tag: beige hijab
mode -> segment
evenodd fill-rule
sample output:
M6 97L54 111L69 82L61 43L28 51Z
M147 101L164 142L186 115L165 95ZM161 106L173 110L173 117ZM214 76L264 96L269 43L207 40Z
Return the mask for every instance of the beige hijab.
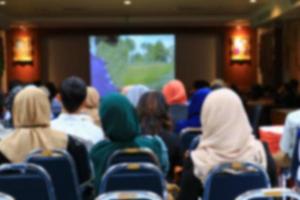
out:
M49 125L50 123L50 106L48 98L46 94L40 89L33 87L29 87L31 88L26 88L19 92L16 97L13 104L13 118L15 129L13 133L9 135L0 142L0 151L12 162L22 162L31 151L37 148L53 149L54 148L66 148L68 140L66 134L50 129Z
M87 90L87 96L85 101L85 105L83 109L83 112L87 114L92 118L94 123L99 126L101 125L100 119L98 111L99 111L100 101L100 96L97 90L93 87L88 87Z
M237 94L228 89L219 89L209 94L204 103L201 114L203 134L201 138L201 141L196 150L191 153L192 160L194 164L194 174L204 183L209 172L212 168L224 162L245 161L259 164L264 168L266 168L266 155L262 143L255 139L252 133L252 129L250 125L241 101Z

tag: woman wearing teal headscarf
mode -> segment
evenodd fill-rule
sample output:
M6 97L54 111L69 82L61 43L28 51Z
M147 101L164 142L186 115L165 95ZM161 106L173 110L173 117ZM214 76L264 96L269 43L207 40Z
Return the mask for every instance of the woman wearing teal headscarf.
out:
M103 175L106 169L106 164L108 159L116 150L133 147L141 147L150 148L156 155L159 158L162 169L164 171L168 164L168 160L162 159L169 156L162 155L167 153L161 148L160 144L156 139L152 137L142 136L140 133L140 129L137 115L135 110L127 98L119 94L111 94L105 97L104 97L101 103L100 113L103 127L106 136L108 140L102 141L95 145L92 149L90 154L95 170L95 180L96 188L98 189Z

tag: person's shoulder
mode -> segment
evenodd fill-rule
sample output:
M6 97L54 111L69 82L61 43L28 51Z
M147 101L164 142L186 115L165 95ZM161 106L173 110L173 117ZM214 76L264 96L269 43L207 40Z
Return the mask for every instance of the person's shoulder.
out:
M63 121L61 115L62 115L61 113L58 117L52 120L51 121L51 126L56 126L62 123L63 123Z
M105 149L109 146L112 145L112 142L106 139L101 141L100 141L93 146L90 152L90 154L91 156L95 154L98 154L96 153Z
M287 116L287 120L290 121L296 121L300 123L300 109L297 110L292 112L290 112Z

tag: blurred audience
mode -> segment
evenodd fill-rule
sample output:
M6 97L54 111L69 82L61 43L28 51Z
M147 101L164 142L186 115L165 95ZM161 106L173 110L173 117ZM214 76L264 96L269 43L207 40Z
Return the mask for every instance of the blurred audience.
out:
M88 115L92 118L94 123L98 126L102 125L101 124L100 118L99 115L100 100L100 96L96 88L92 87L88 87L87 90L87 94L83 110L82 112L87 114Z
M45 85L46 89L47 88L49 92L49 98L51 106L52 115L52 119L56 118L60 114L62 110L62 106L61 104L56 97L57 95L57 89L54 83L50 82L47 82Z
M248 120L240 98L236 93L229 89L218 89L208 95L204 103L201 115L203 132L200 143L197 148L193 151L191 153L185 164L181 187L181 192L178 199L181 200L188 198L190 200L197 200L203 193L203 187L207 177L211 169L216 166L223 163L228 162L240 161L245 162L252 162L258 164L263 168L267 170L273 183L276 183L276 175L274 162L271 157L267 146L265 146L253 136L251 127Z
M173 134L172 121L168 113L168 107L163 96L160 92L152 91L154 92L149 92L143 95L140 100L137 108L140 121L141 125L142 134L151 135L155 137L160 136L156 139L160 140L164 140L162 145L168 153L170 161L170 169L167 178L171 181L174 177L174 171L175 167L181 164L180 160L179 143L179 139L177 135Z
M176 125L176 132L179 133L184 129L189 128L200 128L201 126L201 122L200 115L203 103L206 97L211 91L211 89L209 88L203 88L196 91L191 98L190 103L188 107L188 116L186 120L179 121Z
M87 87L84 81L77 77L71 77L63 80L60 90L60 96L64 109L62 113L55 119L51 123L51 128L65 132L81 140L86 146L89 151L93 145L100 141L104 139L104 134L101 128L95 125L92 118L82 112L87 94Z
M103 98L100 110L101 118L105 134L108 139L100 142L94 146L90 154L95 170L95 187L98 189L103 175L106 169L107 162L110 156L117 150L133 147L139 147L148 148L152 150L155 154L159 160L163 171L167 172L167 160L163 160L169 155L165 155L166 153L161 147L160 142L155 138L142 136L141 134L138 117L135 109L132 105L127 98L119 94L109 94Z
M185 88L183 84L180 80L171 80L163 87L162 92L168 105L169 105L169 112L173 122L175 125L178 121L183 120L187 118L187 96Z
M11 130L5 127L5 123L4 119L5 113L5 98L3 93L1 91L0 93L0 139L7 135L7 134L12 131Z
M9 128L13 128L13 111L12 113L13 104L15 97L23 88L23 85L17 84L15 84L11 89L8 94L5 101L6 112L4 118L5 122L5 126Z
M150 90L149 88L143 85L132 85L127 91L126 95L129 100L134 107L136 108L140 99L142 95Z
M13 106L13 117L15 128L15 130L0 142L0 163L5 163L9 162L16 163L23 162L29 153L34 150L40 148L48 150L51 150L56 148L65 149L72 155L76 164L80 182L81 181L86 180L85 173L86 175L85 168L82 168L80 163L83 162L80 159L82 154L86 153L85 146L75 139L62 132L54 130L50 128L50 104L47 95L42 90L35 87L28 87L17 93Z
M210 84L211 89L213 90L221 88L226 87L226 83L221 79L214 79Z

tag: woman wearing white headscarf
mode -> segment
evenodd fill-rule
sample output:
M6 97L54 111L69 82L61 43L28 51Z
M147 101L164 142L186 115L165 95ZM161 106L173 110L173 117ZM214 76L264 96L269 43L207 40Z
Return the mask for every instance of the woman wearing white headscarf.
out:
M183 175L182 191L179 199L184 199L188 195L190 200L198 199L202 192L200 188L202 188L211 169L223 163L228 162L240 161L241 162L251 162L259 165L264 169L266 169L271 176L271 180L275 174L274 163L267 148L259 141L255 139L245 111L238 95L229 89L219 89L209 94L204 103L201 115L203 131L200 144L198 146L195 150L191 152L191 157L187 162L185 166L185 171Z
M57 148L62 149L66 149L73 157L77 168L80 181L82 182L88 179L90 175L87 172L86 166L82 164L82 156L86 151L85 146L73 138L62 132L54 130L50 128L50 103L48 97L44 91L35 87L26 87L17 94L13 103L13 119L15 130L0 142L0 163L16 163L23 162L30 152L38 148L47 149L49 150Z
M151 90L147 87L143 85L134 85L132 86L128 89L128 90L126 94L126 96L134 107L136 108L140 99L142 96L144 94L149 91Z

